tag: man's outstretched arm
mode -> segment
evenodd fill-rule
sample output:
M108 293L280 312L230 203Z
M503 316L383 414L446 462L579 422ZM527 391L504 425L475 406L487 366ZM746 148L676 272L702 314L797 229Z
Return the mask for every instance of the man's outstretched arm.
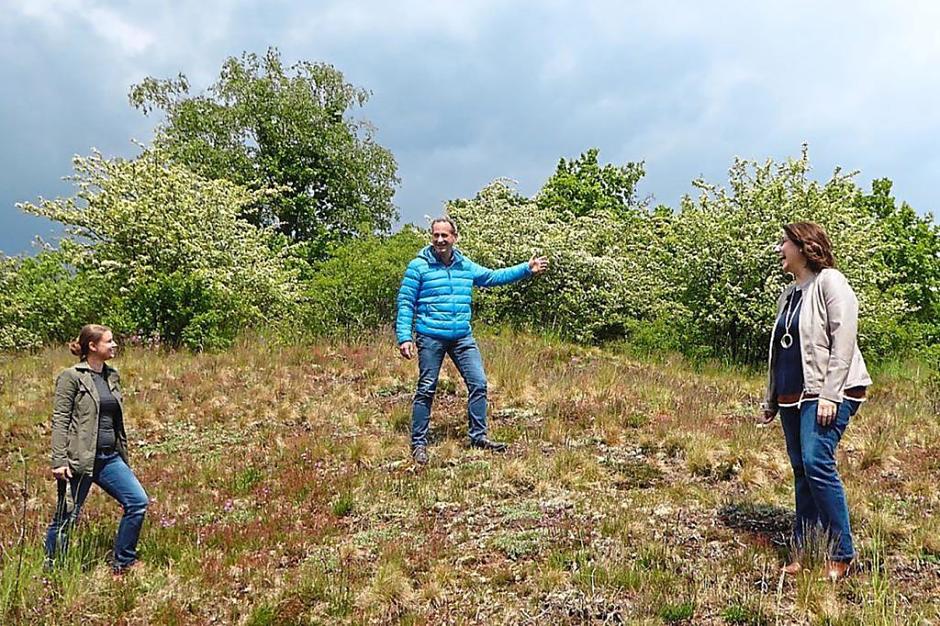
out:
M491 287L503 285L518 281L529 276L539 274L546 270L548 266L548 258L534 256L527 262L504 268L493 270L474 263L473 262L474 284L480 287Z

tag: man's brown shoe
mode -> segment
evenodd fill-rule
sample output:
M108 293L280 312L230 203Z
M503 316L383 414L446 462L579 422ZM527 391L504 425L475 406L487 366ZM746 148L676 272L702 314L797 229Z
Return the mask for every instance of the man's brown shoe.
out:
M792 576L797 574L803 569L799 561L794 561L782 567L782 570L784 574Z
M828 580L832 582L836 582L846 577L848 574L850 567L850 562L844 561L828 561L826 568L826 575Z

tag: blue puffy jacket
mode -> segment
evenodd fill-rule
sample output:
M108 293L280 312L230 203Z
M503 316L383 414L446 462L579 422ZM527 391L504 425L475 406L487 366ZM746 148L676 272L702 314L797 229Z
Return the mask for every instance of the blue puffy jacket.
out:
M412 339L413 325L419 334L445 340L455 340L471 334L471 295L473 286L488 287L508 284L529 276L531 272L527 262L497 270L488 269L473 262L454 249L451 266L445 266L435 255L431 246L426 246L407 266L397 298L397 311L396 334L399 345Z

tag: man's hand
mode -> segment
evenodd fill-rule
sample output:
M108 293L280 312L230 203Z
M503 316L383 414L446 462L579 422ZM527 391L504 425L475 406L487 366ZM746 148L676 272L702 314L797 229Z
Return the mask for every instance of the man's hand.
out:
M533 255L529 262L529 267L530 271L534 274L539 274L545 271L548 267L549 262L548 258L544 256L540 257Z
M820 426L829 426L834 420L836 413L836 404L830 401L821 398L818 400L817 411L817 421Z
M64 480L72 478L72 473L69 466L67 465L65 466L57 467L52 470L52 474L56 480Z
M774 420L776 416L777 411L769 409L764 409L761 416L757 418L757 424L762 425L768 424Z
M415 352L415 345L413 341L406 341L399 346L399 350L402 357L410 360L414 356Z

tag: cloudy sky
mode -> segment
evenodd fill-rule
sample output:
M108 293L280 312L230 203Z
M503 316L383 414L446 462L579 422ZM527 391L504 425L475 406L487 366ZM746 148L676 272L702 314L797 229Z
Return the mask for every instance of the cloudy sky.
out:
M225 57L278 46L285 60L328 61L344 72L348 80L373 92L363 115L378 127L378 140L396 155L402 182L395 199L404 221L417 222L451 198L470 196L495 177L513 178L523 193L535 193L562 156L574 156L595 145L606 162L646 161L647 171L640 192L673 206L697 176L721 183L734 156L781 159L797 155L807 141L816 177L826 179L835 166L861 171L858 181L867 187L874 177L891 177L897 197L937 215L940 174L940 36L940 3L931 1L598 1L431 1L169 0L159 3L136 0L0 0L0 82L6 95L0 101L0 250L10 254L28 251L35 235L52 238L52 224L20 213L14 202L71 193L62 177L70 173L70 157L98 148L107 155L133 156L132 140L149 141L155 122L128 106L127 87L147 76L168 77L184 72L197 92L211 84Z

